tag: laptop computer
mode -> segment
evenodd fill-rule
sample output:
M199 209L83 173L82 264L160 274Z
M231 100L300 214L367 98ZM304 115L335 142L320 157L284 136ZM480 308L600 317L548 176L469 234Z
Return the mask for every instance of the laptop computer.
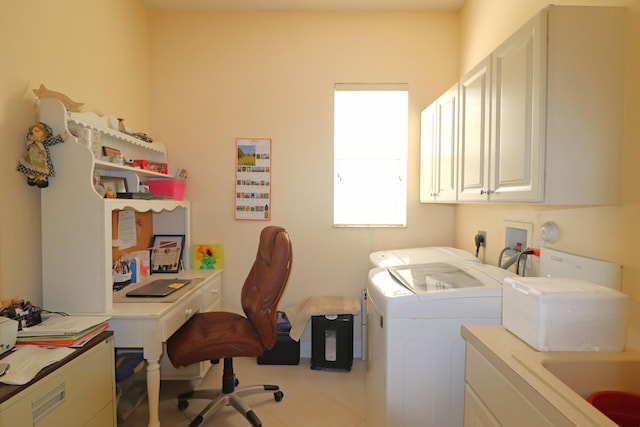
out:
M159 298L167 296L176 291L189 284L192 280L168 279L157 279L134 290L132 290L126 293L126 297L152 297Z

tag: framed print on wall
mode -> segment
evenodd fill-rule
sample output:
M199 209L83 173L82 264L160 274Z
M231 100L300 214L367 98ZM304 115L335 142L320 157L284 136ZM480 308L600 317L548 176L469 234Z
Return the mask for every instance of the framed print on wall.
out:
M150 261L151 273L178 273L182 265L182 257L185 241L185 235L153 235L150 247Z
M271 215L271 138L236 138L237 153L236 160L236 185L235 208L235 220L255 220L270 221Z

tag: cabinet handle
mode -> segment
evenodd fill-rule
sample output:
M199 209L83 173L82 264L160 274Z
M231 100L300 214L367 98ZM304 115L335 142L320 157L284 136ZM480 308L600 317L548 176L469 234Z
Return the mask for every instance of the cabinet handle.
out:
M191 317L193 313L193 310L190 308L185 310L185 318L187 318L187 319Z
M486 195L488 195L493 193L494 191L482 189L481 188L480 193L482 195L488 194Z
M33 425L37 424L41 420L48 414L61 405L66 401L66 388L64 382L57 385L41 397L34 401L31 406L32 408L32 413Z

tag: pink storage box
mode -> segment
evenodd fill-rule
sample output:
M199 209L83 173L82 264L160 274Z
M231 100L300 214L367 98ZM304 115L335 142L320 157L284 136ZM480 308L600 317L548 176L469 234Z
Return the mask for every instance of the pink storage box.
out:
M176 200L183 200L186 182L184 181L172 179L155 179L151 180L147 180L146 183L149 187L149 191L155 196L168 196Z

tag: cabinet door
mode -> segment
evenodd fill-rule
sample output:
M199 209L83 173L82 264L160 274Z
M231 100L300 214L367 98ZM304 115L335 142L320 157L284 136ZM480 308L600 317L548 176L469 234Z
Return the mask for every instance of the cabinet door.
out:
M543 168L545 129L544 114L546 87L546 10L530 21L494 51L492 63L493 81L491 154L490 181L490 200L499 201L537 202L543 200Z
M489 179L490 114L491 90L491 58L488 57L461 79L459 86L459 103L458 166L459 170L458 189L458 201L488 201Z
M424 203L434 201L435 199L435 162L436 132L436 104L434 103L421 112L421 151L420 174L420 201Z
M456 158L458 123L458 85L456 84L436 101L437 111L436 162L435 168L436 188L436 201L456 201L456 181L457 169Z
M457 165L456 160L458 121L458 85L456 84L422 112L421 121L422 125L421 138L421 181L420 198L421 202L430 202L439 201L450 202L456 200Z
M465 387L464 414L464 427L500 427L500 423L495 418L481 400L470 387L466 383Z

